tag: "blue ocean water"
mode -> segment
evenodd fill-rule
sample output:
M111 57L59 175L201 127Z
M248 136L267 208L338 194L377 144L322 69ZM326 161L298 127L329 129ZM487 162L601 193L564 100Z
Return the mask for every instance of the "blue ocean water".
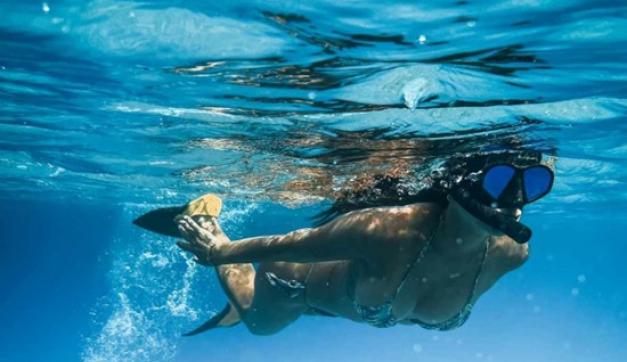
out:
M0 361L623 361L627 359L627 272L625 265L627 212L627 5L618 1L548 0L387 2L367 1L96 1L0 2L0 319ZM242 327L216 330L190 339L179 336L221 309L225 299L212 271L196 265L174 246L172 239L149 234L131 225L133 218L156 207L179 204L206 192L219 193L226 201L221 221L231 238L283 232L311 225L311 217L329 205L334 194L361 176L391 169L413 169L430 170L451 154L501 148L531 148L555 155L556 183L552 194L525 209L523 219L534 231L529 262L506 277L477 302L471 319L460 329L443 333L402 326L384 330L324 317L305 317L275 336L253 337Z

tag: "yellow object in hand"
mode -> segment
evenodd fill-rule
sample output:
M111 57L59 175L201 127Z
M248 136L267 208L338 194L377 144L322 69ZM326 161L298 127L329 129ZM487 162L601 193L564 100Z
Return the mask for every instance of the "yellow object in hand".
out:
M183 215L192 216L201 216L206 215L214 217L218 217L221 211L222 205L222 201L219 197L214 194L207 194L200 197L189 202L186 207L182 214Z

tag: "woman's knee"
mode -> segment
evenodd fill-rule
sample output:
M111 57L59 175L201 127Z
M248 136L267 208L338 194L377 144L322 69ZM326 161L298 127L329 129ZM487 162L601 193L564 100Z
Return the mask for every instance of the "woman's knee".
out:
M303 299L303 293L304 285L293 279L292 269L283 264L273 263L260 266L257 270L255 281L253 302L251 306L245 310L242 319L249 330L252 334L261 336L275 334L289 325L300 317L307 309Z
M267 336L272 335L278 332L284 328L285 328L285 326L281 326L280 328L257 325L253 323L252 325L246 324L246 325L250 333L257 336Z
M261 317L251 316L250 313L244 321L247 328L252 334L260 336L266 336L274 334L280 331L289 325L293 321L281 321L275 318L271 319L265 317Z
M255 302L246 312L242 319L249 330L252 334L261 336L274 334L280 331L298 319L302 315L305 310L302 306L286 303L279 298L269 298L266 294L266 298L260 298L264 300L255 300Z

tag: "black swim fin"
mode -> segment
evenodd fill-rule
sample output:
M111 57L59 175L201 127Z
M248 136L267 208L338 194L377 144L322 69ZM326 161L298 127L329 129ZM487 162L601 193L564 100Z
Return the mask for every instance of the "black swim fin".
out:
M199 334L211 329L218 327L230 327L238 324L241 320L237 311L232 306L229 302L224 309L204 323L195 329L189 332L183 334L183 336L191 336Z
M183 214L193 217L196 216L204 216L219 217L222 206L222 201L216 194L208 193L197 198L182 206L168 207L157 209L149 212L141 216L133 221L134 224L150 231L173 237L181 237L176 224L174 220L176 216Z
M174 219L178 215L182 213L186 208L185 204L184 206L169 207L157 209L149 212L139 217L133 221L133 224L153 232L174 237L181 237Z

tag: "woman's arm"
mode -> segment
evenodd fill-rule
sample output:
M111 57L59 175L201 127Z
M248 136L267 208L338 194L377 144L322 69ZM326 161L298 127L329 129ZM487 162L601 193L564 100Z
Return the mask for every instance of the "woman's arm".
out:
M212 252L211 258L217 264L278 261L302 263L364 258L367 245L360 236L361 232L350 233L345 226L339 226L335 221L317 228L300 229L283 235L262 236L243 239L235 242L221 245Z
M389 240L394 240L399 230L394 224L398 223L399 208L376 208L360 210L343 215L325 225L315 228L301 229L282 235L263 236L244 239L234 242L225 242L226 237L221 238L214 235L221 233L216 221L212 222L217 230L209 235L206 229L202 229L195 221L188 217L182 222L182 232L187 235L188 244L179 243L180 247L195 254L203 264L214 265L238 263L280 261L304 263L351 259L360 259L369 260L381 250L380 244Z

